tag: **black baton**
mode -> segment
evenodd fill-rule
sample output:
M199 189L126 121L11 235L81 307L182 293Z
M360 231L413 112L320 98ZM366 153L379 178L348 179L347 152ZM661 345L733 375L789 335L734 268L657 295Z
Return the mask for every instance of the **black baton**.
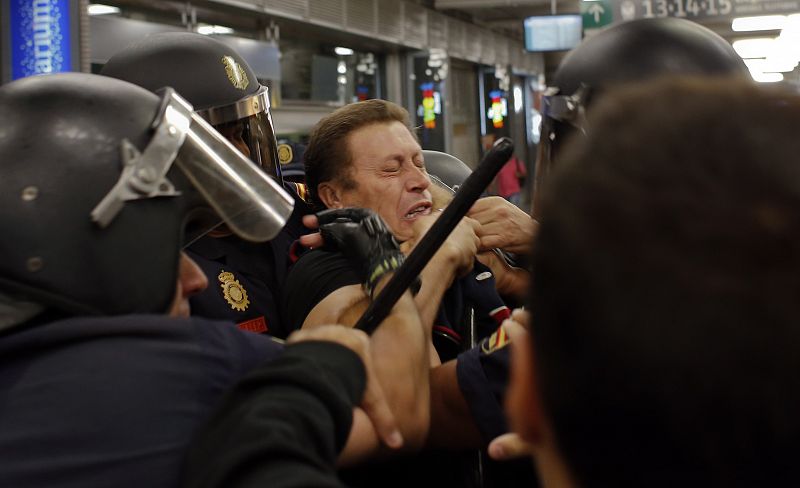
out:
M429 230L417 244L405 261L396 271L390 280L360 318L355 327L371 334L388 315L393 306L419 274L431 258L503 166L511 157L514 147L512 139L504 137L494 143L492 147L484 156L478 166L462 184L453 199Z

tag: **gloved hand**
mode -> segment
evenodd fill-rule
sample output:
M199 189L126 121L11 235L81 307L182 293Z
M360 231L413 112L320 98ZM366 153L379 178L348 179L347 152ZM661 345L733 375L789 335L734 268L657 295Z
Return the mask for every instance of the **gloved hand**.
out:
M375 286L386 273L396 270L405 260L396 240L381 218L371 210L360 208L325 209L317 214L319 228L325 248L338 250L347 256L361 278L366 292L372 298Z

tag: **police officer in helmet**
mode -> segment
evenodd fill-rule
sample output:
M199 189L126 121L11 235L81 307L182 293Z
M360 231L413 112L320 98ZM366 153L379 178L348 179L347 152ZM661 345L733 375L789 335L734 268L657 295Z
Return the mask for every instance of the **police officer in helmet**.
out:
M189 437L225 390L251 368L277 353L279 346L267 337L243 333L234 327L194 318L177 320L164 315L188 315L186 299L206 286L206 279L181 251L187 233L200 234L223 218L230 229L249 239L264 241L276 235L291 212L291 197L191 110L192 106L170 88L156 94L129 83L95 75L71 73L24 78L0 87L0 178L3 182L0 224L5 237L0 244L0 405L0 477L4 486L175 486Z
M266 435L255 440L281 468L281 478L305 479L306 473L289 468L280 456L334 464L337 455L362 457L382 442L398 448L404 439L396 429L417 420L421 435L427 418L424 402L396 422L372 373L371 343L400 344L422 329L410 294L400 300L384 324L380 340L345 327L329 326L290 337L285 348L271 337L240 331L233 323L188 316L188 298L208 285L204 276L181 250L183 244L221 221L244 240L265 241L275 237L292 211L292 197L192 110L192 106L169 87L156 94L124 81L88 74L69 73L25 78L0 87L0 177L4 185L0 226L6 238L0 242L0 447L0 484L17 488L110 486L169 488L179 486L184 459L191 439L228 389L249 373L267 382L260 392L274 413L258 425ZM375 245L361 229L350 229L349 242L361 242L350 255L358 263L400 251L393 241ZM426 399L426 375L408 384L396 401ZM362 404L370 422L353 421L354 405ZM376 356L375 365L394 373L401 364L382 365L385 358ZM297 451L297 438L314 438Z
M241 56L225 44L207 36L186 32L172 32L152 35L114 55L103 68L102 74L131 82L153 91L165 86L171 86L193 104L197 113L211 124L259 167L294 196L296 210L282 232L268 244L255 244L243 241L223 228L214 231L189 247L188 252L204 270L212 286L192 299L193 313L204 317L234 320L244 329L285 338L290 331L284 324L280 293L290 261L290 248L296 238L309 231L302 225L301 216L310 212L303 200L306 188L300 184L283 182L274 132L271 119L268 87L259 84L256 75Z
M586 124L586 113L603 95L604 90L621 84L642 82L662 77L674 76L750 78L749 71L728 42L707 28L689 21L675 18L635 20L614 25L585 40L565 57L556 71L543 98L542 136L536 165L533 213L537 215L542 194L547 191L548 174L558 163L560 153L572 137L580 137L592 128ZM502 458L523 454L526 447L517 437L511 436L496 440L489 453L503 452ZM493 381L506 381L504 376ZM491 356L482 360L493 360Z
M101 74L125 80L153 91L166 86L171 86L194 106L196 113L213 125L217 130L230 139L233 144L265 171L282 183L274 133L270 116L270 104L268 88L260 84L254 72L236 52L226 45L208 36L187 32L171 32L151 35L115 54L102 69Z
M638 19L615 25L587 39L567 55L558 68L543 98L543 119L535 179L534 212L548 173L557 162L562 145L574 134L586 132L586 112L605 89L622 84L639 82L665 76L749 77L749 71L728 42L707 28L686 20L674 18Z

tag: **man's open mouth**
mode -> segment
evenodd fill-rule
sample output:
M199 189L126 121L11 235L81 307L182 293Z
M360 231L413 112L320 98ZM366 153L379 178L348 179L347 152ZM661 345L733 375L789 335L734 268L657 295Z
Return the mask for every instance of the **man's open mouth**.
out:
M432 206L430 202L420 202L412 207L405 215L404 218L410 220L422 215L429 215L431 212L431 206Z

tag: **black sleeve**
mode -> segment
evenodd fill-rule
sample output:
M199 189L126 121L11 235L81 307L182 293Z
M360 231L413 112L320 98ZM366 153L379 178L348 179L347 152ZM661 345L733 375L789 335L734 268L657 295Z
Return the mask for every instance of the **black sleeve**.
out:
M250 373L226 396L210 421L199 433L189 450L184 476L184 488L238 488L343 487L336 474L335 462L347 439L352 422L352 410L363 394L366 378L363 364L355 353L340 345L326 342L303 342L287 347L282 356Z
M333 252L315 249L303 254L290 271L284 292L284 300L287 310L287 318L290 331L300 329L309 312L321 301L332 292L347 285L360 284L361 281L345 256L338 252Z

